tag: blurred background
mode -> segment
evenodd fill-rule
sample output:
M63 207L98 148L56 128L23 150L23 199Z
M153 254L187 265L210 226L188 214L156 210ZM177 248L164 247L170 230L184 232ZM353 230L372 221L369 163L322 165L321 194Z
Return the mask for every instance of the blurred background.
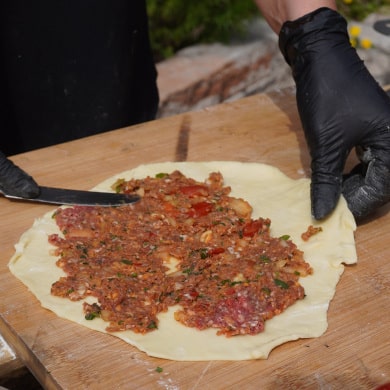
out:
M270 29L263 19L253 0L204 0L200 2L184 2L180 0L147 0L152 47L159 74L158 82L161 102L158 116L162 117L199 109L212 105L257 93L275 90L293 85L289 67L285 63L278 49L278 38ZM351 41L373 75L381 85L390 84L390 36L377 31L374 27L378 20L390 20L390 0L367 1L363 0L337 0L339 12L348 20Z

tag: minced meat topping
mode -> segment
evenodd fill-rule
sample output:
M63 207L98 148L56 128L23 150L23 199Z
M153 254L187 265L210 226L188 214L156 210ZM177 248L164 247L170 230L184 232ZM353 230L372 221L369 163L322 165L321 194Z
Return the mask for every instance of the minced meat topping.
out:
M229 196L230 188L223 185L223 176L219 173L211 173L204 183L186 177L178 171L168 174L161 174L143 179L120 180L114 185L118 192L141 194L141 202L119 207L87 207L79 206L58 209L53 216L63 235L52 234L48 241L56 247L57 264L67 275L53 284L51 294L75 301L92 296L97 301L92 304L84 303L85 319L100 317L106 321L108 332L131 330L138 333L146 333L158 329L158 313L167 311L168 307L176 305L175 319L186 326L199 329L216 328L219 335L257 334L263 331L265 321L282 312L297 300L304 298L304 290L298 281L299 277L309 274L313 271L303 258L303 254L287 236L270 237L271 220L265 218L251 219L252 208L245 200Z

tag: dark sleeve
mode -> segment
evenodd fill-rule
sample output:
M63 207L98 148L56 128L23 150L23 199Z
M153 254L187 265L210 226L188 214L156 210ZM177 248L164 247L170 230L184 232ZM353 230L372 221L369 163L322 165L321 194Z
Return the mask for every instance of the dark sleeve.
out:
M0 37L0 93L2 97L0 104L1 150L8 155L42 147L150 120L155 117L158 104L158 94L156 84L156 73L149 42L146 8L144 0L35 0L11 0L0 3L1 32Z

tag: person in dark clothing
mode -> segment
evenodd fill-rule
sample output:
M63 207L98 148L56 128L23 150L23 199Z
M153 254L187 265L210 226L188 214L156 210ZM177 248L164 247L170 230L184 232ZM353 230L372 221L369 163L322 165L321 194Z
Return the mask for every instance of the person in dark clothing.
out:
M3 134L0 147L4 154L11 155L154 119L158 108L157 75L149 43L147 13L144 0L82 0L38 0L33 2L22 0L3 1L0 7L1 30L0 39L0 77L2 100L0 107L0 126Z

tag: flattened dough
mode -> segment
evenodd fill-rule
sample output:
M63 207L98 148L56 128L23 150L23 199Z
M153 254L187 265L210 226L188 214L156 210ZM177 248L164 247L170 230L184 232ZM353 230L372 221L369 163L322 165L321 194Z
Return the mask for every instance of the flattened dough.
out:
M335 293L337 284L346 264L351 264L357 261L354 238L355 221L342 197L335 211L328 219L317 224L311 217L309 188L310 184L308 179L291 180L276 168L262 164L219 161L221 162L185 162L142 165L132 170L120 173L97 186L94 190L107 191L118 178L141 178L163 172L171 172L177 169L187 176L203 182L213 170L223 173L226 185L232 186L232 196L244 198L253 206L253 217L267 217L271 219L271 235L278 236L288 234L297 245L305 254L305 260L310 263L314 271L313 275L301 278L300 282L305 289L306 297L290 307L283 313L266 322L265 331L255 336L248 335L231 337L217 336L215 328L201 331L184 326L173 319L174 307L159 316L160 322L158 330L142 335L127 331L113 334L151 356L186 361L266 359L273 348L288 341L300 338L318 337L324 333L327 328L327 312L328 306ZM52 248L47 239L49 234L60 233L52 217L53 212L49 212L41 218L36 220L31 229L25 232L16 246L16 251L9 264L10 271L24 283L38 299L43 307L53 311L59 316L105 333L106 323L99 318L89 321L85 320L82 308L82 301L74 302L50 295L50 287L64 272L55 265L56 257L50 255ZM321 226L323 231L313 236L306 242L301 239L301 234L306 231L309 225Z

